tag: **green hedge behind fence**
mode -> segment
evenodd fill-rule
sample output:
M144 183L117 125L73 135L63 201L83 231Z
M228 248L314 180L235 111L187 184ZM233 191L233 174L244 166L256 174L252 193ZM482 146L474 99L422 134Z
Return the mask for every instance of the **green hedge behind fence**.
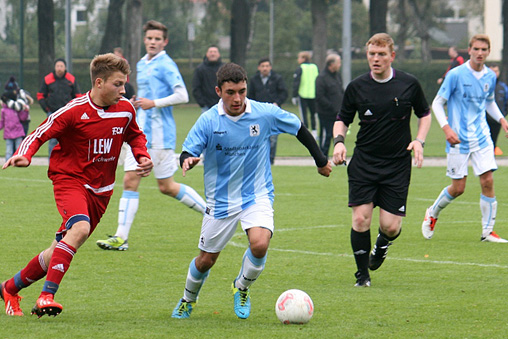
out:
M432 101L439 87L436 83L437 78L441 76L448 65L448 60L438 60L426 65L418 60L412 60L402 63L394 62L394 67L403 70L416 76L421 83L429 103ZM41 79L38 74L38 67L37 60L33 59L29 59L24 61L24 88L30 92L34 98L41 84ZM274 64L273 69L284 77L289 91L289 101L291 96L292 86L292 75L297 66L295 57L277 59ZM82 92L89 90L91 86L89 74L89 64L90 60L81 60L73 60L73 73L76 77ZM14 75L18 80L19 76L19 64L18 60L0 60L0 82L2 89L9 76ZM193 69L189 69L189 59L176 60L188 89L190 94ZM353 60L352 67L352 79L368 71L367 60ZM250 77L257 71L257 60L248 60L246 69ZM194 68L202 61L197 59L192 63ZM191 102L196 102L191 94Z

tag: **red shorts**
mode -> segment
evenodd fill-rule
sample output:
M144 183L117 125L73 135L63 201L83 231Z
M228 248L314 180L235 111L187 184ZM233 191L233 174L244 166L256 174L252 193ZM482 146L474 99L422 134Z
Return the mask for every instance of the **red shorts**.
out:
M56 233L56 240L59 241L65 236L66 231L70 229L77 221L85 221L89 222L91 226L89 234L90 236L94 230L105 212L111 196L103 196L95 194L73 179L68 179L60 179L53 183L54 187L54 195L57 208L63 220L59 229Z

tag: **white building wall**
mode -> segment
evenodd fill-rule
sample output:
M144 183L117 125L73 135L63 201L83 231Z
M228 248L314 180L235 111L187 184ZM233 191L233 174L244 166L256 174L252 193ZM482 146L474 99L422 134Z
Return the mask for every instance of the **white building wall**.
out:
M12 13L12 7L7 4L7 0L0 0L0 36L1 40L6 38L6 33L7 17L9 13Z
M502 57L503 39L502 4L502 0L485 0L484 11L484 24L485 34L489 35L491 42L491 52L488 60L501 61Z

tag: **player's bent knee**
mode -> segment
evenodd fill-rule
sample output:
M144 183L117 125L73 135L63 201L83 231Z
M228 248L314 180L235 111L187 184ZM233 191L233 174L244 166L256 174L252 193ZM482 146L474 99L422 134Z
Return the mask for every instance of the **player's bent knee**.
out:
M67 243L73 247L78 248L88 239L90 232L91 227L89 222L85 221L79 221L71 225L63 239Z
M353 218L353 223L355 230L359 231L362 230L362 231L366 230L370 228L371 220L371 218L368 218L362 215L355 215Z
M163 181L159 181L159 182L158 186L161 193L172 197L176 197L178 194L180 189L180 185L173 181L170 181L167 180Z
M195 262L196 268L202 273L203 273L209 270L216 262L218 257L218 253L209 253L203 252L196 258Z
M260 240L250 244L250 249L254 257L258 258L262 258L266 255L269 245L269 240Z

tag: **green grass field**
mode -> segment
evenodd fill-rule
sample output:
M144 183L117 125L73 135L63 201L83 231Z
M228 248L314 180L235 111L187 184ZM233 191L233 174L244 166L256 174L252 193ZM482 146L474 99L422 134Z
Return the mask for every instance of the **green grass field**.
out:
M175 320L169 316L182 294L189 261L198 253L197 246L201 222L201 216L159 193L153 177L145 179L140 189L141 203L129 240L130 250L121 253L102 251L94 243L115 231L122 174L121 168L117 174L117 187L108 210L95 233L78 252L56 298L65 308L57 318L38 318L28 315L42 287L42 281L21 292L25 318L11 318L0 312L0 338L171 338L175 337L244 338L368 338L384 336L391 338L505 338L508 327L506 302L508 294L503 282L508 278L508 245L480 243L479 183L472 175L466 193L444 211L440 218L434 238L430 242L421 237L420 226L426 208L448 182L444 168L427 167L414 170L408 205L408 214L403 223L403 233L391 249L383 267L372 274L372 288L353 288L355 267L349 241L351 212L347 205L346 167L336 167L330 178L321 178L313 167L290 167L274 166L273 171L276 190L275 211L276 231L271 243L265 271L252 288L252 312L249 320L238 320L234 314L230 286L238 272L241 258L247 245L247 238L239 230L223 252L201 292L200 300L189 320ZM54 205L52 187L43 165L24 169L12 168L0 172L0 246L1 252L0 281L10 278L34 256L49 245L60 222L60 217ZM275 301L282 291L292 288L304 289L314 300L316 314L309 324L286 326L279 323L274 312ZM496 229L501 236L508 237L508 183L502 180L508 173L508 168L500 168L495 174L497 195L499 204ZM200 112L196 105L175 107L178 130L177 151ZM425 149L425 156L444 156L444 135L434 120ZM278 156L309 156L306 150L293 136L280 135L278 147ZM177 171L176 180L190 185L203 195L202 167L195 167L185 179ZM36 104L32 110L32 130L46 117ZM352 154L357 126L356 120L347 141L348 155ZM47 146L43 145L37 156L47 156ZM5 143L0 138L0 156L5 152ZM374 221L372 236L374 242L378 225ZM288 111L296 112L295 107L287 106ZM507 142L500 137L500 148ZM413 133L417 126L413 116Z
M320 177L312 167L292 167L274 166L273 171L276 190L275 211L276 230L270 248L265 271L251 289L252 313L248 320L238 320L234 314L230 286L237 273L248 240L239 230L223 252L201 292L200 299L190 319L176 320L169 316L182 294L189 261L196 255L201 219L199 215L158 192L153 176L144 180L140 188L141 204L129 239L130 247L126 252L101 251L94 243L115 231L119 198L122 190L118 184L107 212L97 230L78 252L55 297L65 308L57 318L29 316L30 311L42 287L42 280L21 292L25 317L9 317L0 312L0 338L303 338L505 338L508 327L507 291L504 280L508 278L508 246L504 244L480 243L479 181L472 176L467 192L442 213L433 240L422 239L420 226L426 208L448 182L443 168L426 168L414 170L402 235L391 248L385 264L372 275L372 288L353 288L355 267L349 241L351 212L347 205L347 184L345 167L336 167L330 178ZM43 166L12 168L0 172L0 246L1 250L0 281L10 278L35 255L49 245L60 222L53 200L52 187ZM303 289L314 299L315 315L307 325L282 325L275 316L274 305L279 294L290 288ZM495 175L499 205L496 229L501 236L508 237L508 183L502 180L508 173L508 168L500 168ZM203 192L202 167L196 167L184 179L178 171L175 178ZM123 171L119 169L117 176L120 184ZM372 232L373 242L377 232Z

